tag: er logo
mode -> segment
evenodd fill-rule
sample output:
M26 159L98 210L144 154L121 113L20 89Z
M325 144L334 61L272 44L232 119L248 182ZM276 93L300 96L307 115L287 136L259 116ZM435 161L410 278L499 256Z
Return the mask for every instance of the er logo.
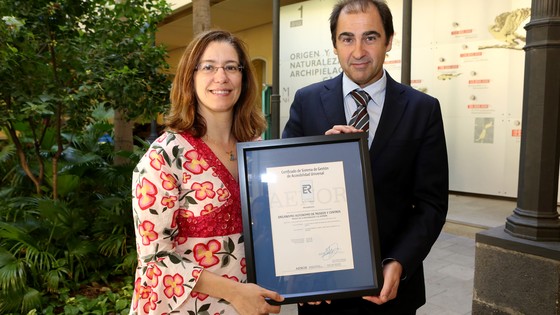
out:
M310 202L314 201L313 186L313 185L312 181L302 181L301 184L301 191L302 201L306 202Z

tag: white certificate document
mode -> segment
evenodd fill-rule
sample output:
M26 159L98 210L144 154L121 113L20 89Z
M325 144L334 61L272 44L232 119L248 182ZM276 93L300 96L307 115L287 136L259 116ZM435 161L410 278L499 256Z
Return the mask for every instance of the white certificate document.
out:
M275 269L276 276L283 276L332 271L353 269L354 267L343 162L334 162L276 167L267 168L265 176L268 188Z

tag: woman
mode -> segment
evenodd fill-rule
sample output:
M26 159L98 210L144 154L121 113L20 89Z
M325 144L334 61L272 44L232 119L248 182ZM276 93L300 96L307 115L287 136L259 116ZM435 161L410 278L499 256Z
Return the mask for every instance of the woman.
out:
M282 301L282 297L276 293L246 282L246 275L239 189L237 181L236 142L256 140L265 129L265 121L257 105L257 87L253 71L244 44L230 33L223 31L209 31L198 36L189 44L180 61L171 92L171 109L166 121L167 131L154 142L134 170L132 187L138 258L131 314L168 314L172 312L183 314L197 314L204 311L208 314L256 314L279 313L281 307L269 305L264 298Z

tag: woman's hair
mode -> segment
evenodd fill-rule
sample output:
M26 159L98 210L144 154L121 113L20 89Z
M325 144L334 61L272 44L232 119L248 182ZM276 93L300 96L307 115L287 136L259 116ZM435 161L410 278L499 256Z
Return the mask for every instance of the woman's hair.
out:
M176 132L189 131L194 137L203 137L207 131L206 121L198 112L198 102L195 88L194 77L197 65L209 44L213 42L225 42L231 44L238 54L239 63L242 67L242 83L240 96L233 108L233 116L232 133L237 140L241 142L253 140L261 135L267 126L259 104L258 90L254 70L249 58L244 42L227 31L219 30L212 30L201 33L193 39L184 52L178 66L171 90L171 107L166 119L167 128Z

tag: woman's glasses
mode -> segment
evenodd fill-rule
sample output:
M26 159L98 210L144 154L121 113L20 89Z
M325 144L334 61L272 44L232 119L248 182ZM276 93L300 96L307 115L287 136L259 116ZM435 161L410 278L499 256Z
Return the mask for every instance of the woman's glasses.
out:
M226 74L236 74L241 73L244 67L240 65L233 64L229 64L222 66L218 66L211 64L207 63L203 63L196 66L195 71L197 71L203 74L213 74L217 72L220 68L224 70Z

